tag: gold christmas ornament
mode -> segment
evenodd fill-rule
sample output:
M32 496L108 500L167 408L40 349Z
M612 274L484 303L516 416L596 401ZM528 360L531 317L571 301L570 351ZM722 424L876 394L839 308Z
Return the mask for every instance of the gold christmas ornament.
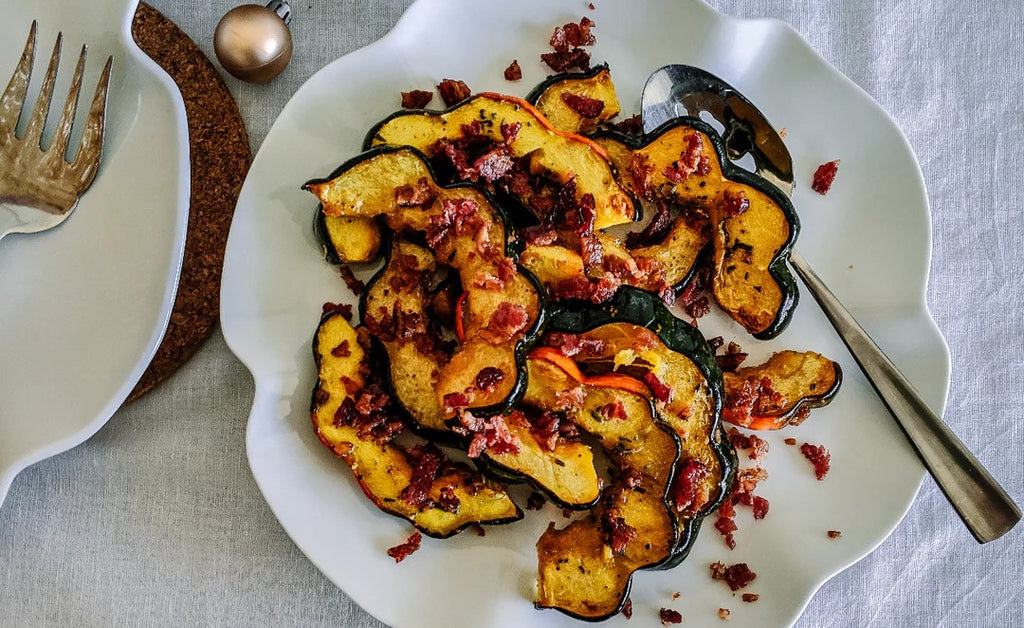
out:
M214 35L214 47L216 55L222 65L231 75L246 82L267 83L283 71L290 61L293 49L291 34L288 25L292 14L287 0L274 0L265 6L250 4L237 6L226 13L217 25Z

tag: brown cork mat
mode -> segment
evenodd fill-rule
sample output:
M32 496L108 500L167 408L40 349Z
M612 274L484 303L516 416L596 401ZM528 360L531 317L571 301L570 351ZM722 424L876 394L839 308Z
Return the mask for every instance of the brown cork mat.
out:
M216 69L196 44L170 20L148 4L140 3L133 21L133 35L140 48L166 71L178 86L183 97L188 122L191 165L191 195L186 244L178 290L167 331L152 361L126 402L134 401L164 380L189 358L213 329L218 320L220 280L225 246L236 200L252 158L247 134L236 104Z

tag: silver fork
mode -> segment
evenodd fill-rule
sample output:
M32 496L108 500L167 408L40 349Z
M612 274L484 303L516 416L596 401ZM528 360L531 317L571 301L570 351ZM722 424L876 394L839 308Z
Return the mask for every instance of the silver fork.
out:
M33 21L22 56L0 101L0 239L10 233L32 233L52 228L64 221L76 206L79 198L91 185L99 166L102 145L106 104L112 57L108 57L95 91L86 121L86 127L73 160L69 161L66 156L78 102L88 46L83 46L59 122L50 146L44 150L42 134L45 127L60 57L62 35L58 34L37 101L22 137L17 137L16 130L22 114L35 54L37 23Z

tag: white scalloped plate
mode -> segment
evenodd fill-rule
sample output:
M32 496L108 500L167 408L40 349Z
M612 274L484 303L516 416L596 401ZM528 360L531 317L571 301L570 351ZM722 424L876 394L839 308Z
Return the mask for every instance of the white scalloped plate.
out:
M533 609L536 566L534 543L549 521L562 519L551 505L516 524L489 528L484 539L470 533L443 542L425 538L422 550L397 566L384 551L407 537L411 526L376 510L361 494L349 472L314 436L307 413L314 374L310 343L324 301L350 300L334 268L323 261L310 227L316 203L298 186L358 153L366 129L397 107L401 90L429 89L444 77L462 78L473 88L523 95L547 74L539 61L553 27L587 15L597 22L594 61L608 61L625 111L635 111L648 73L667 63L687 63L709 69L743 91L777 124L786 128L800 187L793 200L803 220L799 248L937 410L943 407L949 381L949 353L924 304L931 239L928 206L917 162L901 132L872 99L817 56L791 28L776 21L743 21L720 15L699 2L600 3L592 12L580 1L497 3L419 0L385 39L333 62L309 80L285 108L257 156L242 191L228 243L222 292L222 323L227 342L253 373L257 390L246 435L250 465L263 494L292 539L323 572L367 611L394 626L566 626L578 623L558 612ZM708 524L686 562L672 571L638 573L633 581L633 626L657 626L659 607L680 609L688 626L719 626L718 607L731 608L731 626L777 626L791 624L823 581L867 554L894 529L912 502L923 476L922 466L811 299L803 299L788 330L769 344L746 339L732 323L711 317L700 320L705 333L737 339L755 361L780 348L815 349L839 361L847 374L843 389L830 407L815 411L805 425L767 436L773 450L764 464L772 477L758 488L772 505L767 518L754 522L747 511L738 516L737 548L731 552ZM746 562L759 576L746 590L761 595L757 604L746 604L707 574L712 561ZM830 448L833 470L819 483L797 449L781 442L787 435ZM833 190L825 198L807 190L815 166L837 157L843 161ZM505 82L502 70L515 58L525 70L522 82ZM829 540L826 530L842 530L842 539ZM627 625L621 616L607 624Z
M131 23L138 0L111 0L89 3L61 0L9 3L0 22L0 78L5 86L19 58L33 18L39 22L35 64L28 102L32 106L58 31L64 34L63 51L49 124L55 126L81 45L89 44L78 129L107 55L115 55L108 98L104 151L98 175L72 215L59 227L40 234L12 234L0 242L0 504L16 474L28 465L74 447L95 433L116 411L146 369L164 333L173 304L184 246L189 196L188 132L183 102L175 84L132 40Z

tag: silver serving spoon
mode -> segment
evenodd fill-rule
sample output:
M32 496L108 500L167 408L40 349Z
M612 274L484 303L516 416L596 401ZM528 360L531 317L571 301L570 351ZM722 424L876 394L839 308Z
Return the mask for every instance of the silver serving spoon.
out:
M791 250L789 261L833 325L868 379L899 424L923 463L979 543L995 540L1010 530L1021 519L1021 510L955 435L927 405L910 383L796 251ZM760 111L741 94L719 78L701 69L685 65L668 65L654 72L645 85L641 104L644 130L649 132L668 120L685 115L697 117L705 111L721 123L728 158L735 163L747 153L754 159L755 173L778 187L788 195L793 195L794 181L791 157L781 137Z

